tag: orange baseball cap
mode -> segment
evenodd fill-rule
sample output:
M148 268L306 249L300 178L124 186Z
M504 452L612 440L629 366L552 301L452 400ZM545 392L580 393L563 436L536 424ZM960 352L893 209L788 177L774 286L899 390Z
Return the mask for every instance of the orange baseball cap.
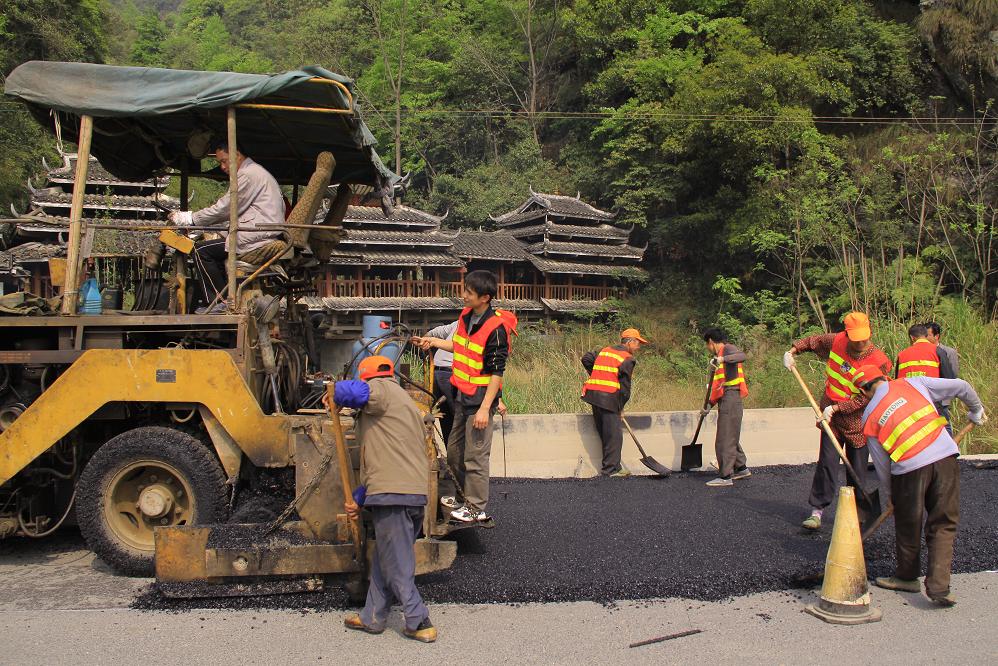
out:
M621 340L629 338L637 340L642 343L648 343L648 341L642 337L638 329L634 328L629 328L622 331L621 336Z
M387 357L378 355L368 357L362 360L358 367L358 373L361 380L368 380L377 377L391 377L394 373L394 363Z
M872 333L869 320L866 314L859 312L851 312L845 316L843 320L848 338L852 341L857 342L868 340L872 337Z
M885 377L881 369L874 365L864 365L858 368L857 372L853 377L853 381L857 386L862 387L876 379Z

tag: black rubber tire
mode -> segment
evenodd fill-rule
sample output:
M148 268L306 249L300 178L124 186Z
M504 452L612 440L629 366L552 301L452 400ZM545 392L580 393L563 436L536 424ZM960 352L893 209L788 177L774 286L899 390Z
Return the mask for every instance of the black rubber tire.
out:
M120 540L109 527L103 509L103 502L111 481L119 471L135 461L155 460L167 463L183 474L194 498L194 525L225 522L228 506L226 476L214 453L189 434L168 427L141 427L119 434L100 447L85 467L77 485L76 513L81 532L90 548L106 563L119 573L131 576L152 576L154 572L154 551L138 549Z

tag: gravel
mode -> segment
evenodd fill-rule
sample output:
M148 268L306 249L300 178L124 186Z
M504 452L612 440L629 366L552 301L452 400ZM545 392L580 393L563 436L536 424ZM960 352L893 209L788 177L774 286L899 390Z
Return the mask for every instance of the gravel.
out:
M492 603L550 602L586 600L608 603L618 600L678 597L709 601L758 592L807 586L822 571L831 533L833 512L826 512L824 528L815 534L799 527L808 510L806 500L814 465L757 468L750 479L739 481L731 488L710 489L703 485L710 475L677 473L668 479L643 478L575 480L492 480L490 508L498 526L491 530L465 530L455 534L460 553L452 569L419 577L416 583L427 602ZM953 568L956 573L998 569L998 469L961 464L961 518ZM163 598L152 588L132 605L144 609L183 610L198 608L287 608L307 611L346 607L343 591L331 586L322 593L229 599L173 600ZM893 519L889 519L865 544L868 576L891 575L894 556Z

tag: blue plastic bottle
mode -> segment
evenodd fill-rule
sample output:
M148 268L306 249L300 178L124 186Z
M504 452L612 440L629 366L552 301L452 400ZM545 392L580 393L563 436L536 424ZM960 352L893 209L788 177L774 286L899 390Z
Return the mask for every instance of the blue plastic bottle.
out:
M81 314L97 315L102 314L102 299L96 278L90 278L85 281L81 290L81 294L82 306L80 310Z

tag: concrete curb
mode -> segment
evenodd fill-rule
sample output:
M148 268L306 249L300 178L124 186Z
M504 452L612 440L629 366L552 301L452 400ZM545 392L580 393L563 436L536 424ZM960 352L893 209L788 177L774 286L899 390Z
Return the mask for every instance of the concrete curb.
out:
M542 415L511 415L496 418L491 460L492 477L555 478L585 478L597 475L602 455L600 442L590 414L546 414ZM819 435L810 408L745 410L741 442L750 466L807 463L816 460ZM690 443L698 417L697 411L635 412L626 414L628 421L648 455L671 469L679 469L682 446ZM702 446L705 466L714 460L713 446L716 430L716 411L705 419L698 441ZM622 462L629 470L637 474L651 473L641 464L638 450L625 431Z

